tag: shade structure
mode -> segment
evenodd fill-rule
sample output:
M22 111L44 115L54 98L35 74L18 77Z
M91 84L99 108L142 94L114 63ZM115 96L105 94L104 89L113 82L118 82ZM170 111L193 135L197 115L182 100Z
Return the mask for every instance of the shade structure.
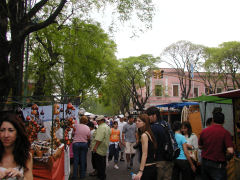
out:
M203 95L195 98L191 98L187 100L189 101L200 102L210 102L214 103L227 104L232 104L232 100L228 98L222 98L217 96L209 95L210 96L206 95Z
M166 104L157 105L156 107L162 108L161 107L176 108L183 108L185 106L195 105L199 105L199 103L197 102L176 102L172 103Z

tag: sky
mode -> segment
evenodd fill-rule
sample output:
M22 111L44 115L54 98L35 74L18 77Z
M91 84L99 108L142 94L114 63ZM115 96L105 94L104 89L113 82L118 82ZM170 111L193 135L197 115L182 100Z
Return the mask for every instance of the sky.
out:
M156 4L156 14L153 19L152 29L140 34L138 38L131 38L131 28L125 28L117 32L114 39L117 44L117 58L126 58L132 56L139 56L142 54L151 54L154 56L159 56L166 47L181 40L186 40L196 44L204 45L210 47L216 47L224 42L233 41L240 41L240 0L154 0Z

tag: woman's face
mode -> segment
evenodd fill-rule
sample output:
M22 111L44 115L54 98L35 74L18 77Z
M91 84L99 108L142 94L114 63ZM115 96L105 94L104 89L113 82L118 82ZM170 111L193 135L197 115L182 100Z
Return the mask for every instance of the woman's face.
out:
M145 122L144 122L139 118L137 118L136 123L137 128L141 128L141 127L145 126Z
M184 135L187 134L188 129L186 128L188 127L182 126L181 129L181 131Z
M17 133L17 131L13 125L9 122L4 121L1 126L0 129L0 139L3 144L4 147L10 147L14 145L16 139Z

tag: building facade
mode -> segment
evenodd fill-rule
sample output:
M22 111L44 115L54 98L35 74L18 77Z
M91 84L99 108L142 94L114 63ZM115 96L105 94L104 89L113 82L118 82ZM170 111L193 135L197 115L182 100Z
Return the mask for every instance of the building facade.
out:
M145 108L162 104L166 104L174 102L181 102L182 100L182 93L178 76L178 73L172 68L161 68L164 72L161 77L156 77L153 72L153 74L151 78L150 79L150 89L151 95L148 100L145 106ZM193 73L193 79L191 82L191 90L189 95L188 98L192 98L200 96L203 94L210 94L209 89L209 87L206 87L204 82L202 78L200 77L198 73ZM224 91L231 90L232 90L232 88L226 89L220 82L217 84L216 93L219 93ZM186 82L188 83L188 79Z

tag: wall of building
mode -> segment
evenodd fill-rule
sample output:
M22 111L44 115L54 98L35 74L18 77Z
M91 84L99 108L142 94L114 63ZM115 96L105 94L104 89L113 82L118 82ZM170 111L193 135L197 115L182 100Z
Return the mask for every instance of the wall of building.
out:
M182 92L180 87L180 83L176 72L173 68L163 68L164 72L163 77L162 79L156 78L153 75L150 80L150 86L151 94L145 107L153 106L161 104L165 104L175 102L181 102L181 97ZM204 84L202 79L199 77L197 73L194 73L194 78L193 76L194 81L191 82L192 87L189 95L188 98L191 98L201 96L202 94L206 94L206 88ZM176 96L174 96L173 89L174 85L178 87L178 92ZM161 86L162 90L160 96L156 91L160 92L158 91L160 90L156 90L156 85ZM222 87L221 83L220 85L219 83L219 87ZM194 90L195 88L195 92L194 94ZM223 88L222 91L224 91Z

